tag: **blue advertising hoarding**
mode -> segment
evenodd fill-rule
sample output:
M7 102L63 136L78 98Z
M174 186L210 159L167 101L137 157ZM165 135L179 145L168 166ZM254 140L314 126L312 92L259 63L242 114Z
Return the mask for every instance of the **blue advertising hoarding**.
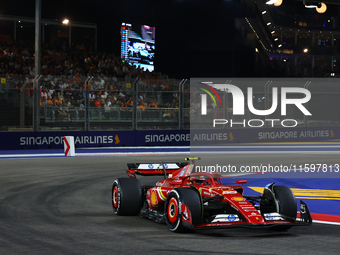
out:
M0 132L0 150L44 149L59 149L63 148L63 136L74 136L75 148L96 147L144 146L184 146L206 144L221 144L244 143L291 142L316 142L331 141L336 139L340 139L340 127L334 126L332 127L318 127L296 128L264 128L242 129L186 130L147 130L125 131L71 131L49 132Z
M39 149L59 149L63 148L63 136L74 136L74 139L76 148L91 147L108 147L131 146L169 146L173 145L178 146L185 145L189 145L190 141L190 135L188 130L150 130L146 131L78 131L50 132L4 132L0 133L1 142L0 147L1 150Z

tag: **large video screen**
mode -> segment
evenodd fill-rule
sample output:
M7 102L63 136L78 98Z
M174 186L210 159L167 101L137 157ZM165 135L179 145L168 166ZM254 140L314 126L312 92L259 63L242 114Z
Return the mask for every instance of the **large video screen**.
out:
M146 25L139 25L126 23L122 23L121 28L121 59L129 63L140 67L145 70L149 70L151 73L154 69L155 45L155 27L151 27Z

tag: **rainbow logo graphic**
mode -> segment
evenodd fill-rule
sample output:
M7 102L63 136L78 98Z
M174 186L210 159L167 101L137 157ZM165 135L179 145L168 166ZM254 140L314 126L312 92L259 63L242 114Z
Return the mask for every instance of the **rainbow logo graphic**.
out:
M223 105L221 99L216 90L211 86L205 83L199 83L205 87L201 87L197 86L197 88L203 91L209 95L212 99L214 102L216 107L217 107L217 103L215 97L214 98L213 93L218 99L222 107Z

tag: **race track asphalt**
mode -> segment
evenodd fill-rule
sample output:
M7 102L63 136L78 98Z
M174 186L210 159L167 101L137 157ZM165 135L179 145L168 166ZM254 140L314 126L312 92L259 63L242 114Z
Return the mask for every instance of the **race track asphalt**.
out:
M157 163L161 160L183 162L183 156L135 156L133 157L77 157L1 159L0 182L0 254L164 254L291 254L339 254L340 226L314 223L311 227L296 227L284 232L244 229L197 231L193 233L178 234L170 232L166 225L136 216L117 216L113 214L111 202L111 186L114 179L120 177L126 177L126 162L148 162ZM310 163L324 161L338 163L338 155L312 154L305 153L304 155L290 154L278 155L280 154L266 155L267 162ZM247 162L252 164L263 160L257 154L232 154L227 160L236 164ZM153 183L154 177L143 177L142 182ZM217 155L209 155L209 161L214 162Z

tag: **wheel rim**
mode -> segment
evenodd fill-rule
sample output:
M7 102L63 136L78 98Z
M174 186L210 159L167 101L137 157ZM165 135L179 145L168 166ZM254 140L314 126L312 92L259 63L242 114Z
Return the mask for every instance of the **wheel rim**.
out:
M174 197L172 197L169 202L168 209L167 214L168 212L168 218L170 222L171 223L175 223L178 217L178 203L176 198Z
M113 205L116 209L118 205L118 198L119 200L118 193L118 189L116 185L113 190Z

